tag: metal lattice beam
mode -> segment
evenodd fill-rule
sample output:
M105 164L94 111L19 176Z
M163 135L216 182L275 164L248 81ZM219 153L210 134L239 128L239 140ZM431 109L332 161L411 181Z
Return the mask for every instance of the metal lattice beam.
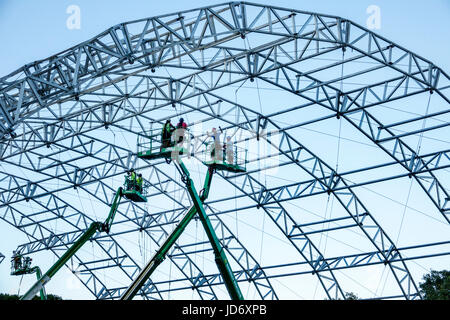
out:
M130 167L145 171L150 207L129 203L119 208L118 220L110 235L97 235L92 239L96 257L78 254L69 267L97 299L117 299L127 286L100 279L105 272L129 282L140 270L134 248L124 238L139 234L157 247L191 204L176 175L168 172L164 161L138 162L135 157L136 137L162 125L166 119L182 116L194 118L193 123L220 123L223 130L248 133L238 144L262 143L274 149L273 154L250 156L248 173L234 175L220 174L220 183L233 188L235 195L218 195L204 203L231 261L238 281L248 282L260 299L278 299L277 287L269 280L311 274L321 284L325 298L345 298L345 285L336 274L342 270L386 264L398 291L382 298L421 298L407 261L448 255L442 247L437 254L407 256L408 248L398 248L384 225L361 199L361 188L412 177L448 226L450 210L449 188L445 179L450 163L449 145L442 144L425 152L412 145L411 138L448 130L450 77L430 61L344 18L247 2L231 2L118 24L89 40L51 57L27 65L0 79L0 218L29 236L29 242L20 246L21 252L29 254L48 249L58 257L94 219L93 213L78 207L78 203L90 199L93 211L109 206L114 183ZM296 134L297 130L336 119L348 124L390 159L343 171L337 170ZM186 239L178 241L168 256L168 265L176 268L178 275L170 279L150 279L139 294L145 299L164 299L172 292L194 292L199 299L216 299L223 284L220 276L204 270L195 260L199 252L191 247L200 244ZM225 218L232 212L245 212L251 210L263 213L297 254L295 262L266 266L256 259L251 244L239 238ZM341 230L356 233L370 243L359 252L327 257L315 235L336 234ZM325 194L337 201L342 211L336 216L304 220L288 207L300 200L316 199ZM238 101L237 91L245 87L258 87L262 85L296 101L290 106L278 101L269 112L258 111L255 101ZM379 109L395 104L399 109L413 99L430 99L430 91L439 108L427 113L414 112L390 122L380 116ZM294 181L279 183L261 181L260 174L273 166L260 163L274 157L281 159L275 166L298 173ZM159 201L171 202L174 208L149 208ZM311 116L296 120L294 115L311 109ZM206 140L205 132L195 135L196 142ZM281 271L288 266L299 267L294 273ZM231 200L243 202L233 208L228 207ZM414 248L427 249L428 245L418 244ZM54 230L57 222L62 231Z

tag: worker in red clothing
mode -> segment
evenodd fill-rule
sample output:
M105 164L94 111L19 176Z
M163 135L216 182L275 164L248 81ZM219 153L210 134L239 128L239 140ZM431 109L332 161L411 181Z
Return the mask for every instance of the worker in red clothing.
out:
M187 124L185 123L183 118L180 118L180 119L176 127L175 134L175 139L173 140L177 141L178 144L182 144L184 139L185 132L187 128Z

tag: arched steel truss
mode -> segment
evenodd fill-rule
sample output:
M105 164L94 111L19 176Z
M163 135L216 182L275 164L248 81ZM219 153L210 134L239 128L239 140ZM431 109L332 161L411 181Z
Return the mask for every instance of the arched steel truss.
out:
M168 118L195 115L197 121L220 121L224 129L240 129L250 133L251 139L266 141L284 161L278 165L294 167L306 174L307 179L279 186L266 185L256 177L261 168L234 175L218 173L219 177L240 194L235 197L252 201L228 211L254 209L266 214L298 254L297 262L288 264L306 267L296 274L312 273L316 276L327 298L344 298L346 292L335 275L336 270L381 264L387 265L398 286L398 297L409 299L420 298L418 287L408 268L402 253L413 248L398 248L354 191L357 187L409 176L418 184L436 209L436 216L449 223L450 197L445 185L435 173L450 166L450 149L423 153L409 143L407 137L448 127L448 122L409 129L400 133L396 128L449 113L449 76L431 62L348 20L338 17L244 2L233 2L115 25L92 39L44 60L28 64L0 80L0 141L1 177L0 218L26 234L31 241L18 247L25 255L49 249L57 256L80 236L94 218L65 197L66 192L81 192L106 207L110 203L114 189L106 181L121 176L130 165L146 172L146 181L151 191L149 198L163 198L175 206L171 209L155 211L134 203L121 204L118 213L120 218L109 235L97 234L91 243L103 254L101 258L88 260L77 254L70 268L97 299L117 299L139 271L139 265L125 249L121 237L131 234L144 233L156 245L160 244L190 205L182 184L167 169L165 162L136 162L134 141L127 147L116 144L111 135L97 136L98 130L119 130L133 137L148 130L149 122L156 128ZM392 159L388 162L347 172L339 172L305 146L290 132L311 123L336 118L348 123ZM221 218L228 210L216 210L215 205L231 199L219 197L206 202L205 206L230 259L238 282L249 282L261 299L278 299L270 279L283 276L282 272L269 275L268 271L281 269L284 265L262 266ZM215 288L224 284L218 273L205 274L193 258L198 252L191 247L196 243L183 243L173 247L167 259L178 269L179 277L153 282L149 280L140 293L144 299L161 299L168 291L193 289L200 299L218 299ZM345 222L344 226L318 230L313 233L323 233L344 228L355 228L370 241L373 250L326 258L306 227L322 225L336 221ZM223 90L256 80L298 97L299 105L272 112L257 112L257 106L241 104ZM385 125L371 112L378 106L413 97L434 94L441 99L445 109ZM328 193L335 198L347 215L338 218L303 223L284 207L284 202ZM356 172L365 173L393 165L403 168L400 174L354 183L346 177ZM287 124L277 122L276 118L309 107L321 108L326 114L313 119ZM363 85L343 86L344 80L385 71L385 78ZM342 55L341 61L326 62L306 72L303 66L314 59L325 57L332 53ZM110 286L99 276L100 272L124 276L123 286ZM370 58L371 66L343 74L344 67ZM324 78L322 71L343 70L340 76ZM54 232L55 221L64 225L64 232ZM24 202L32 205L29 212L19 209ZM419 245L423 247L449 245L445 242Z

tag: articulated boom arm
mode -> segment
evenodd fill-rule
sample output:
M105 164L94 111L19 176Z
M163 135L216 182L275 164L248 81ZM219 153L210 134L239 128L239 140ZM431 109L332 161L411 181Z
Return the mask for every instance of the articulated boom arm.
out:
M109 233L112 224L120 201L120 199L123 195L123 190L121 186L116 193L108 216L104 223L98 222L93 222L89 227L82 235L59 259L44 275L43 277L38 276L38 281L29 289L21 299L22 300L31 300L35 295L38 291L42 290L45 284L49 282L52 278L67 261L94 235L98 232L105 232Z
M120 200L123 195L123 188L119 187L115 195L109 214L107 218L103 224L103 230L99 231L104 231L109 234L111 227L112 224L120 202Z
M137 277L127 289L120 299L122 300L132 300L151 275L164 260L167 253L180 236L197 212L195 205L194 204L188 211L173 231L167 238L159 249L154 255ZM202 203L206 200L208 196L214 170L209 168L205 179L204 188L200 199Z
M238 285L231 268L224 251L218 239L207 215L204 209L203 204L196 190L188 170L180 158L176 158L176 163L183 175L183 180L186 184L189 193L193 201L208 238L212 246L215 257L215 261L221 274L227 289L232 300L243 300L243 296ZM208 194L210 181L209 184L205 183L206 187L203 192L203 197ZM209 175L212 172L208 171Z
M189 171L178 156L175 161L189 192L194 204L176 227L153 257L121 297L122 300L131 300L137 293L151 275L161 263L164 259L171 246L175 243L195 214L198 213L201 221L206 232L213 249L215 257L215 261L222 276L226 287L230 295L233 300L243 300L242 294L221 245L209 220L203 207L203 203L207 198L209 194L213 174L215 169L209 167L205 178L204 187L201 191L201 195L199 196L190 177Z
M40 281L38 280L42 277L42 273L41 270L38 266L34 266L36 267L33 267L32 271L36 273L37 280ZM45 287L42 287L40 290L40 299L43 300L47 300L47 296L45 291Z

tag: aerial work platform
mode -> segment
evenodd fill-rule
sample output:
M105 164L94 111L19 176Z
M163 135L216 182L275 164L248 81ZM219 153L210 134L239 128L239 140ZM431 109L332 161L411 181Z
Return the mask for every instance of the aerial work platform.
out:
M147 202L147 198L139 192L135 190L129 190L125 191L125 189L123 192L123 196L128 199L134 202Z
M173 146L174 147L170 147L158 149L151 149L137 153L137 157L139 158L151 160L153 159L164 158L169 158L173 157L174 154L183 155L187 154L187 150L183 147Z
M186 139L190 137L189 129L176 129L171 138L164 141L162 139L161 130L152 130L149 135L142 134L138 136L137 147L137 156L138 158L150 160L163 158L168 159L173 159L179 156L188 154L188 150L184 147Z
M247 149L240 148L233 144L222 144L213 142L211 143L205 144L204 160L201 162L205 165L213 169L221 171L226 171L230 172L239 173L246 172L247 154ZM216 149L218 150L216 153Z
M85 230L69 248L50 268L42 277L39 267L31 268L31 259L27 258L23 259L21 255L15 255L12 260L13 266L12 274L17 275L33 272L37 272L37 281L21 298L21 300L31 300L37 292L41 291L41 299L45 299L45 294L44 287L67 262L77 253L80 248L94 236L97 232L105 232L109 234L119 205L122 197L125 197L135 202L147 202L145 195L145 191L146 187L143 183L143 179L137 180L133 168L125 178L124 187L119 187L116 192L107 217L103 223L96 221L92 222L89 227Z
M246 171L245 167L240 166L236 164L229 164L223 161L217 160L213 160L209 161L203 161L203 164L216 170L223 171L227 171L237 173L247 172Z
M185 182L188 192L193 202L193 206L188 211L165 241L152 258L133 281L121 297L122 300L131 300L140 290L148 279L165 258L170 248L172 247L196 213L198 215L214 252L215 260L216 264L232 300L244 300L243 296L225 253L224 249L215 232L215 231L203 206L203 202L207 199L211 184L213 174L215 170L209 166L205 180L204 187L199 195L196 190L192 178L191 180L190 174L180 157L173 159L179 172L182 176L182 181Z
M21 254L15 251L14 250L13 256L11 260L11 275L17 276L19 275L23 275L36 273L37 280L39 281L42 275L41 270L38 266L31 267L32 259L29 257L25 257ZM41 300L47 300L47 297L44 286L39 291Z
M189 151L185 146L190 137L189 129L181 129L184 131L175 132L172 139L162 142L161 130L152 130L150 135L142 134L138 136L137 149L137 157L143 159L151 160L156 159L165 158L168 163L172 160L184 155L189 155ZM241 173L246 172L247 154L247 150L228 143L224 144L212 142L210 143L205 143L203 164L213 169L221 171L226 171L236 173ZM180 136L182 142L179 142Z
M122 195L126 198L134 202L147 202L147 199L145 195L146 186L141 183L138 183L138 181L135 177L134 181L129 174L128 176L125 176L124 189L122 189Z
M235 172L245 172L246 154L246 149L244 161L238 155L238 149L228 141L228 143L223 145L214 142L212 148L206 144L205 156L209 153L211 159L206 160L207 155L202 163L208 167L203 189L198 193L195 188L194 183L187 168L180 157L188 152L181 146L184 141L183 137L173 139L166 141L162 146L161 139L161 135L147 136L147 141L143 142L138 140L138 150L137 157L145 159L152 159L165 158L168 164L173 160L181 176L181 179L185 184L193 203L191 207L147 264L133 281L121 297L122 300L131 300L139 291L157 268L164 260L169 250L174 244L183 232L193 217L197 214L203 226L214 253L215 261L231 299L234 300L244 300L243 296L226 255L223 247L217 235L203 206L204 201L208 198L213 174L217 170ZM139 150L139 148L147 148L143 150Z

